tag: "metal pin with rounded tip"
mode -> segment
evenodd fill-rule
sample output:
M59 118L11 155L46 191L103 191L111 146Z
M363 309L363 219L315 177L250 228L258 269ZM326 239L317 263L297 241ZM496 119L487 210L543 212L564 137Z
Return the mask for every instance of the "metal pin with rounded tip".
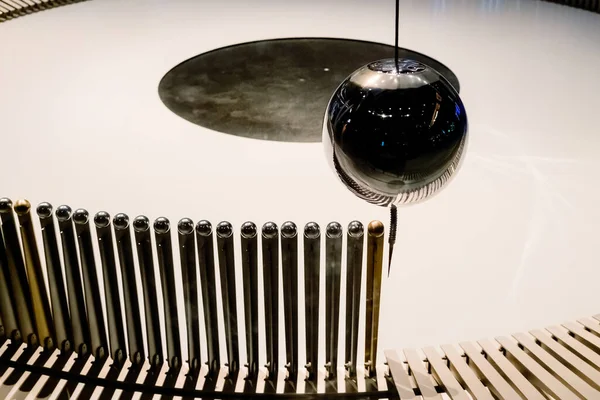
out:
M321 240L320 226L315 222L308 222L304 228L304 273L305 295L306 345L308 381L316 383L318 376L319 314L319 295Z
M257 227L253 222L245 222L241 227L241 246L243 277L246 343L248 366L248 379L255 379L258 375L259 358L258 339L258 250Z
M0 334L0 342L3 342L5 337L17 342L21 341L21 334L18 327L17 318L11 297L11 292L9 288L9 283L6 277L8 270L7 261L5 255L5 250L1 230L0 231L0 318L1 331Z
M0 218L2 225L0 243L4 244L2 251L6 260L7 270L6 277L8 281L17 317L17 321L22 338L32 346L37 345L39 341L36 334L35 323L32 314L31 294L24 262L21 252L13 210L13 205L11 200L3 197L0 201Z
M346 324L345 359L347 363L348 376L353 379L356 378L359 322L361 285L364 239L364 227L362 223L358 221L353 221L348 225L347 236L347 262L346 297Z
M60 258L53 215L53 209L51 204L43 202L39 204L36 210L42 230L42 235L46 265L46 269L52 309L53 323L56 341L56 345L62 352L69 352L72 348L73 334L72 334L67 297L62 270L62 264Z
M160 273L164 307L165 326L167 350L167 361L170 367L174 369L180 369L182 357L181 350L181 346L179 334L179 322L177 306L174 272L170 221L164 217L160 217L154 221L154 228L159 269Z
M296 381L298 369L298 256L297 252L298 242L296 225L292 222L288 221L283 224L281 228L281 244L284 309L286 348L286 366L288 370L288 379L292 384Z
M72 216L72 211L70 206L62 205L56 208L55 214L58 222L62 245L68 296L71 321L71 329L73 336L73 344L74 350L81 356L87 355L90 351L91 338L85 306L85 299L83 291L79 262L77 255L77 251Z
M150 222L148 218L144 216L139 216L134 219L133 224L135 235L138 259L143 290L147 339L148 347L148 357L150 364L153 368L160 368L164 358L163 356L159 318L159 310L157 298L157 290L154 271L154 262L152 252L152 244L150 230Z
M96 228L97 238L101 262L104 287L109 338L110 354L116 365L122 365L126 358L127 350L125 340L125 332L123 324L121 307L119 299L119 293L117 277L117 269L115 259L115 252L113 242L113 237L110 225L111 225L110 215L106 212L100 211L94 217L94 224Z
M14 206L14 210L18 217L20 228L22 242L22 246L30 289L31 301L38 340L47 349L53 349L56 344L52 322L52 316L47 292L44 280L42 266L30 211L32 206L28 200L18 200Z
M202 220L197 223L195 228L200 278L202 289L202 295L207 344L207 353L208 377L212 378L216 378L219 372L220 366L217 307L215 275L214 252L212 226L209 221Z
M278 328L279 322L279 289L279 233L277 225L272 222L266 222L262 228L262 248L264 295L265 319L266 353L266 359L268 371L267 379L274 380L277 378L278 366L278 344L279 332Z
M194 236L194 225L192 220L188 218L179 220L178 227L179 252L181 262L183 289L185 308L188 351L188 362L191 373L195 374L199 372L201 365L201 353L199 313L198 292L199 283L196 268L196 252Z
M233 227L229 222L224 221L218 224L216 228L218 253L221 284L221 288L226 339L227 345L228 364L230 376L235 376L239 370L239 346L236 301L235 266L234 258Z
M137 286L135 272L135 266L131 238L129 217L123 213L119 213L113 217L113 226L122 279L125 316L127 328L127 337L129 353L129 359L134 366L141 366L145 357L145 352L143 344L143 339L141 319L141 313L139 305ZM102 214L98 213L95 219L96 225L101 227L100 229L110 228L110 220L106 221L108 214Z
M339 321L340 293L341 262L342 252L342 236L343 230L341 225L337 222L332 222L327 225L326 231L325 250L326 290L326 304L325 308L326 320L326 360L328 368L328 379L333 380L337 377L338 357Z
M106 335L106 331L102 308L99 286L97 281L98 277L96 264L89 223L89 213L83 209L77 209L72 216L74 223L79 249L81 267L85 292L86 306L91 342L91 351L97 359L102 360L108 356L108 343Z
M382 222L378 221L373 221L368 224L367 247L367 267L366 290L366 314L365 343L365 359L366 373L368 377L376 377L377 348L378 340L379 316L382 275L382 270L384 243L384 226Z

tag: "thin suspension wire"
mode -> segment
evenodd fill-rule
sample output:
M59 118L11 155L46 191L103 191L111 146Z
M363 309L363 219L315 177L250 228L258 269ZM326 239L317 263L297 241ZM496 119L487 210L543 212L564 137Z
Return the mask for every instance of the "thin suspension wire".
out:
M398 49L399 43L399 6L400 0L396 0L395 17L395 63L397 72L399 73L399 47Z

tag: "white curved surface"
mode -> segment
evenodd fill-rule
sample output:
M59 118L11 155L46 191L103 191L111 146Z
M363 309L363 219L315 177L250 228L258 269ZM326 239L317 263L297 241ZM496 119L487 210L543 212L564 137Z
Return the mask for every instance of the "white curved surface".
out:
M424 346L507 334L599 312L597 283L600 279L597 228L600 224L598 176L600 144L597 118L600 88L600 15L551 4L532 1L401 1L401 45L429 55L448 65L460 77L462 97L470 120L470 143L461 172L443 193L420 205L399 210L399 232L391 278L384 280L380 348ZM94 0L35 14L0 24L0 116L2 136L2 196L83 207L94 213L99 210L157 217L229 220L238 228L244 220L306 223L315 219L323 228L331 219L347 224L351 219L388 221L387 211L362 202L345 189L328 166L320 145L265 142L215 133L182 120L164 106L157 95L158 82L171 67L194 55L230 44L270 38L308 36L342 37L393 43L392 1L323 1L206 2L178 0Z

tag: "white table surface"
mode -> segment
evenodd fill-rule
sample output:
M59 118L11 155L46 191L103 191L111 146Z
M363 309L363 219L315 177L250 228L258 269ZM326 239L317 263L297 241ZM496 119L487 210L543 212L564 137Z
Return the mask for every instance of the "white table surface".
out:
M399 231L391 277L384 281L380 348L435 345L507 334L598 313L600 302L597 287L600 280L600 188L598 179L600 140L598 117L600 102L600 15L537 1L402 0L400 46L428 54L449 66L458 76L470 124L470 142L461 172L443 193L420 205L399 209ZM339 37L393 43L393 1L324 0L296 1L93 0L31 15L0 24L0 70L1 196L87 208L92 213L102 210L155 217L165 215L175 223L180 217L230 221L238 228L243 221L294 221L300 226L313 219L323 227L333 219L345 225L353 219L387 221L389 211L365 203L348 192L327 165L321 144L277 143L241 138L210 131L185 121L167 109L157 95L158 82L169 69L185 59L219 47L248 41L286 37ZM302 343L304 318L301 312L300 321Z

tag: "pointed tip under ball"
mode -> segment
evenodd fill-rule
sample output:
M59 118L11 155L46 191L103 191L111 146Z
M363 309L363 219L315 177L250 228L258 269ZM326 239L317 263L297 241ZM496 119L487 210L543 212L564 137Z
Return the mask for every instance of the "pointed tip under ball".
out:
M394 204L392 204L390 210L390 225L389 244L389 248L388 271L388 278L389 278L391 270L393 252L396 239L397 223L397 206Z

